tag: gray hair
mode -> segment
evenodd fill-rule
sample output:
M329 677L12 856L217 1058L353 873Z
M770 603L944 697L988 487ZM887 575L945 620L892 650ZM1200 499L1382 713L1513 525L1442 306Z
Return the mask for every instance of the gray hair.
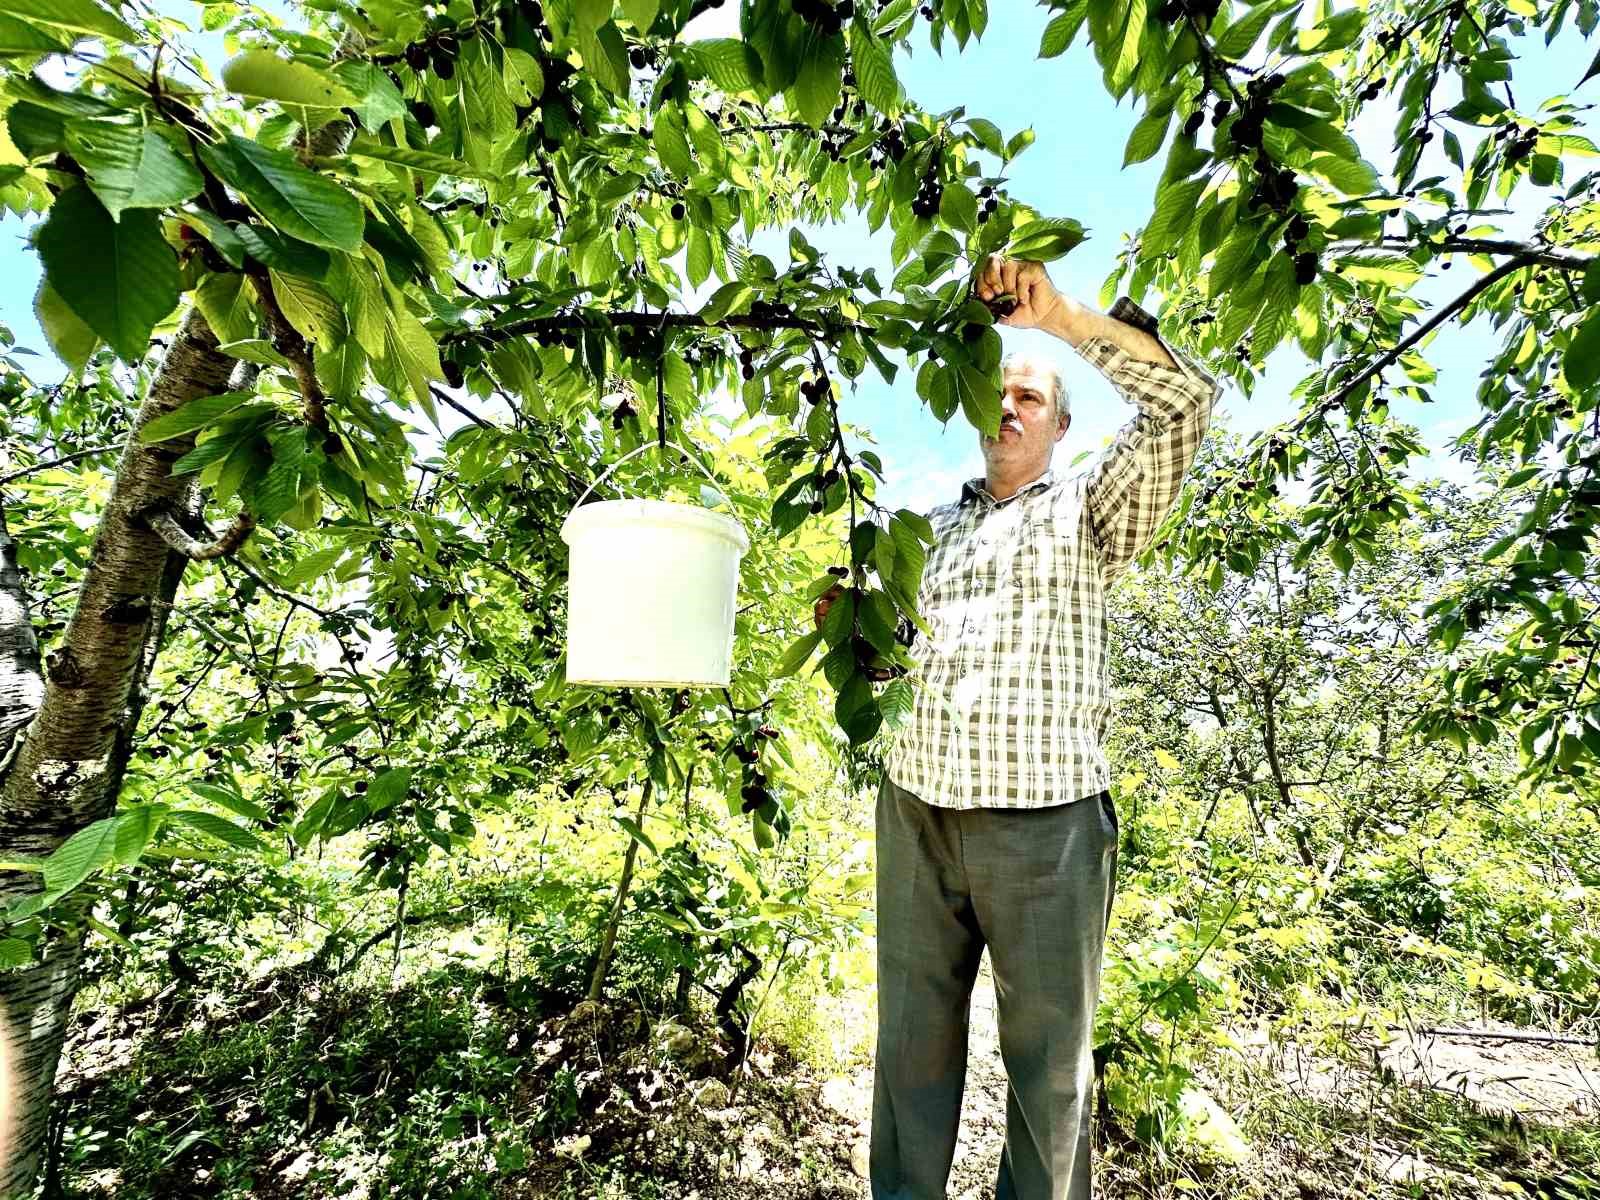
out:
M1005 356L1001 363L1002 373L1014 367L1021 360L1031 360L1042 361L1048 364L1051 370L1052 385L1049 398L1052 406L1053 420L1058 423L1063 415L1070 414L1070 398L1066 390L1059 362L1050 356L1024 351L1012 351Z

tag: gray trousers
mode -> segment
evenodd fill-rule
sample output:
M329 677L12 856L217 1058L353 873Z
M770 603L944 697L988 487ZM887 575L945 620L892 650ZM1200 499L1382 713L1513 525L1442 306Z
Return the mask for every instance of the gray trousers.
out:
M966 1066L970 1000L983 949L989 947L996 991L999 1038L1008 1081L1007 1132L996 1184L996 1200L1090 1200L1091 1047L1105 933L1111 912L1117 857L1117 820L1109 793L1047 808L954 810L931 806L884 777L876 805L878 1024L870 1162L872 1200L943 1200L956 1144Z

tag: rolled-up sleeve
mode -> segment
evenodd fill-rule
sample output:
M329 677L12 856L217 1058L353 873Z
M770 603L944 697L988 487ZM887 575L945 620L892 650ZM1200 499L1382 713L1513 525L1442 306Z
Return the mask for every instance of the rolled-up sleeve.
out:
M1097 368L1137 410L1089 471L1086 487L1088 516L1099 546L1106 582L1122 572L1146 548L1175 501L1204 436L1221 384L1171 346L1161 343L1177 364L1176 368L1135 358L1107 338L1093 337L1077 345L1079 354ZM1129 310L1145 320L1129 321L1160 339L1147 315L1123 299L1110 313L1121 320Z

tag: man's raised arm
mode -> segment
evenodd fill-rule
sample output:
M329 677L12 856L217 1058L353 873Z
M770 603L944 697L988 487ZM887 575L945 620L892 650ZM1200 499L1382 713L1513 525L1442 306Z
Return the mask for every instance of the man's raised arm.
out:
M1016 297L1016 306L1004 324L1039 328L1066 341L1101 372L1138 411L1090 470L1086 494L1091 524L1099 544L1107 582L1127 567L1147 546L1176 499L1205 432L1220 384L1210 375L1158 339L1155 320L1125 296L1117 301L1110 314L1101 314L1057 292L1041 264L996 258L987 259L975 282L975 294L985 302L1005 293Z

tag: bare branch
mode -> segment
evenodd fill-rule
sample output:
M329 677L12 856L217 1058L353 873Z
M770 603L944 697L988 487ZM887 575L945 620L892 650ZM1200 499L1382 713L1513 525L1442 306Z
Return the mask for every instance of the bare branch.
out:
M114 443L79 451L21 469L0 477L0 487L31 474L69 463L81 459L122 449L122 443Z
M188 533L170 510L160 509L142 515L145 527L160 536L170 549L192 560L203 561L229 556L238 550L256 526L256 518L246 511L241 511L222 535L208 541L201 541Z
M1516 257L1502 264L1442 307L1427 321L1385 353L1381 355L1320 405L1324 411L1341 403L1361 385L1397 360L1402 354L1425 338L1430 332L1462 310L1474 299L1505 276L1530 265L1527 257Z
M1448 237L1441 241L1425 244L1435 252L1479 253L1497 255L1513 255L1525 261L1574 270L1583 270L1599 259L1600 255L1550 245L1506 239ZM1374 241L1356 239L1334 241L1328 248L1336 252L1358 251L1376 246L1388 249L1410 250L1424 244L1408 236L1395 234L1384 236Z

